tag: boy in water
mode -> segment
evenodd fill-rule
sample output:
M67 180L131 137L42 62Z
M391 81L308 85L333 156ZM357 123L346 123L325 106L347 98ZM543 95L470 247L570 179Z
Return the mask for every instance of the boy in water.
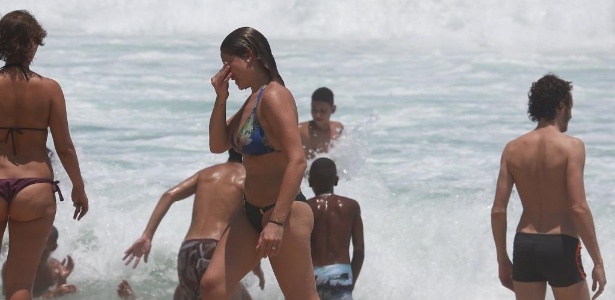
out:
M345 127L339 122L330 120L331 115L337 110L334 104L334 96L332 91L324 86L315 90L312 95L311 106L311 112L313 120L306 122L299 123L299 130L306 158L310 159L319 153L324 153L328 152L331 142L339 137Z
M124 259L127 265L135 260L133 267L135 269L142 257L147 261L151 248L154 235L163 218L174 203L194 195L192 214L192 219L184 240L179 251L177 260L179 283L175 291L173 299L178 300L193 300L200 299L200 281L207 268L220 239L228 227L230 221L234 214L241 206L245 176L245 169L242 163L242 156L231 148L228 152L227 162L214 165L201 170L165 192L159 200L149 220L143 233L125 253ZM239 283L231 299L251 300L251 298L244 285ZM133 297L132 289L127 282L122 282L118 289L118 296L124 294L128 297ZM259 263L252 271L259 279L259 287L263 290L265 283L264 275Z
M351 300L354 287L362 267L364 256L363 223L358 202L352 199L334 194L334 187L339 181L335 163L327 158L318 158L312 163L309 174L309 184L316 196L306 201L312 209L314 216L314 226L311 238L311 251L318 294L322 300ZM349 255L349 246L351 238L353 249L352 261Z
M53 298L76 292L77 290L76 286L71 284L66 283L68 277L72 272L74 268L74 262L71 256L69 256L61 262L54 258L50 257L52 252L56 250L58 246L57 242L59 234L56 228L52 226L52 230L49 236L42 256L40 260L32 290L34 297L49 298ZM3 267L3 287L4 285L4 265Z

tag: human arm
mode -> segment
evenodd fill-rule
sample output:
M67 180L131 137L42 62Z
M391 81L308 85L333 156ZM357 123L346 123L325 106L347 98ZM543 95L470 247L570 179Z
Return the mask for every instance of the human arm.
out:
M73 219L79 220L89 211L89 204L84 185L75 148L70 135L68 124L65 99L61 88L58 83L48 78L50 100L50 106L49 125L57 155L61 162L72 184L71 199L75 208Z
M276 204L269 218L269 222L265 225L257 244L261 257L276 255L280 250L281 241L283 234L283 229L300 186L307 164L302 147L297 125L297 111L294 100L290 92L284 87L276 83L272 83L271 90L266 90L260 105L261 113L258 118L263 124L267 124L267 134L278 142L277 146L287 163L281 183ZM275 245L275 249L270 248Z
M356 207L356 211L355 215L352 229L352 233L353 253L351 261L351 266L353 277L353 290L363 265L364 257L364 238L363 223L361 215L360 207L357 202Z
M40 296L42 298L46 299L51 298L55 298L63 296L69 294L77 292L77 289L75 285L71 284L64 284L54 287L52 290L47 292Z
M229 65L224 62L222 69L211 78L211 83L215 90L216 94L216 98L209 122L209 141L210 151L214 153L222 153L230 148L230 132L226 117L226 105L229 94L229 81L232 76Z
M606 281L604 266L599 247L595 230L592 214L586 199L583 176L585 161L585 148L582 140L574 139L572 150L568 159L566 173L566 184L570 201L573 221L586 248L594 264L592 275L593 282L592 287L592 291L596 291L597 286L599 288L592 299L596 298L603 292Z
M304 150L304 155L306 158L310 157L308 144L309 142L309 135L308 122L303 122L298 125L298 129L300 136L303 152Z
M512 273L512 263L508 255L506 248L507 212L507 208L514 183L513 177L507 168L506 157L506 147L501 158L499 174L497 179L495 196L491 213L491 221L493 237L495 242L500 281L504 287L513 290Z
M341 136L344 129L344 127L342 123L338 122L332 122L332 127L331 138L332 140L336 140Z
M124 260L126 265L130 264L136 257L133 268L136 268L142 256L144 256L145 263L147 263L149 253L151 249L151 242L157 228L173 203L186 198L194 194L196 190L199 173L196 173L167 191L161 196L151 216L141 237L139 237L125 252Z

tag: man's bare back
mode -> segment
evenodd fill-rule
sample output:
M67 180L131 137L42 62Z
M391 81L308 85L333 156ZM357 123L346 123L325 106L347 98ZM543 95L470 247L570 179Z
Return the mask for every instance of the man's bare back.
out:
M585 152L582 141L562 133L556 127L551 126L532 131L510 142L504 150L503 158L511 175L523 206L523 212L516 231L532 233L566 234L575 237L579 235L572 219L569 190L569 184L566 180L568 167L575 168L569 161Z
M322 194L306 201L311 207L314 214L314 227L311 240L312 248L312 258L314 266L321 266L335 264L339 263L350 264L349 246L353 232L360 231L358 230L360 219L360 209L358 204L355 200L345 197L333 194Z

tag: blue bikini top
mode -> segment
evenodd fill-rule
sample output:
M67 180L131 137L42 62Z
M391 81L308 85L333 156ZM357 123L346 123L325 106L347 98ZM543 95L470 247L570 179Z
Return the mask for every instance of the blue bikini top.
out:
M258 93L254 106L244 125L239 129L236 139L231 137L231 144L235 150L245 155L258 156L273 152L278 151L270 145L266 137L263 129L260 125L257 119L257 107L261 99L266 86L263 86Z

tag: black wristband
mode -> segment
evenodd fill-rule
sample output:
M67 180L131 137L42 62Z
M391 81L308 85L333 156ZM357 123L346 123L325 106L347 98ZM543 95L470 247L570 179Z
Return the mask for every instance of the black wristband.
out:
M272 223L280 226L284 226L284 225L283 223L272 220L270 220L267 222Z

